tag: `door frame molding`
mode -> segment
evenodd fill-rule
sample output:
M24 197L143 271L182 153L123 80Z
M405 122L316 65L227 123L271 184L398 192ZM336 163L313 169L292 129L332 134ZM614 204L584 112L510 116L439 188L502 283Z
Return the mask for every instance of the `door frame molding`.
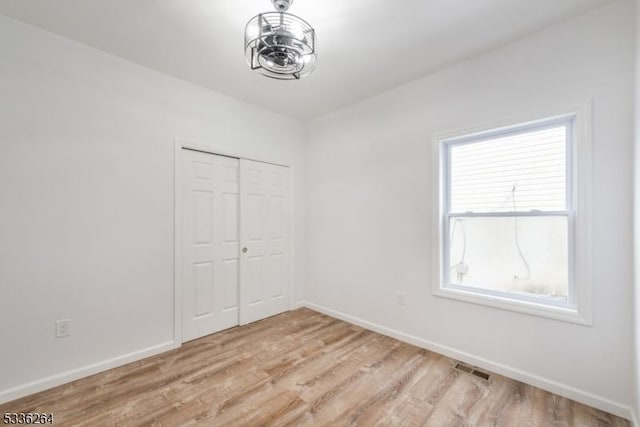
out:
M290 263L289 310L292 306L294 282L294 255L293 251L294 233L294 188L293 184L294 168L288 161L278 158L274 158L245 149L198 142L194 142L179 138L175 138L174 145L174 157L173 161L174 171L173 187L174 221L174 239L173 243L174 251L173 263L174 277L174 330L173 337L175 349L183 344L182 327L182 236L181 230L182 222L182 181L181 152L183 148L211 154L272 164L290 168L289 186L290 190L290 229L289 254Z

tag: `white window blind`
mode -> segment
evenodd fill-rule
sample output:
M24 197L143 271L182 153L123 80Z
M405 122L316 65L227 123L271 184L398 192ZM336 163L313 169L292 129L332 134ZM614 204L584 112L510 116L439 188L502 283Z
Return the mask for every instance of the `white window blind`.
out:
M449 146L450 188L450 213L474 213L548 211L563 211L567 209L567 162L566 155L567 128L564 124L548 128L522 131L518 133Z

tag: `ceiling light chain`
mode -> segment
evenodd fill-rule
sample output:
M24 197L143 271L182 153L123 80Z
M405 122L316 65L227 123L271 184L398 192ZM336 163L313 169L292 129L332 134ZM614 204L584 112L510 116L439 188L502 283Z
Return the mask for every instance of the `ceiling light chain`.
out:
M252 69L268 77L286 80L297 80L309 74L315 67L317 57L316 50L316 36L314 28L301 18L286 12L294 0L271 0L277 12L266 12L253 17L247 24L245 30L245 58Z

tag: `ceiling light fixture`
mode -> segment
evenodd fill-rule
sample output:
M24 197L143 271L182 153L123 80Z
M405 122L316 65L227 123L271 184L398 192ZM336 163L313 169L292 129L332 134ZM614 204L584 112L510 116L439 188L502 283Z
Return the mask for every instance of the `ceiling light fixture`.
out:
M272 0L277 12L266 12L253 17L247 24L245 30L245 57L252 70L271 78L286 80L297 80L309 74L315 68L316 60L316 39L315 30L305 20L286 12L294 0Z

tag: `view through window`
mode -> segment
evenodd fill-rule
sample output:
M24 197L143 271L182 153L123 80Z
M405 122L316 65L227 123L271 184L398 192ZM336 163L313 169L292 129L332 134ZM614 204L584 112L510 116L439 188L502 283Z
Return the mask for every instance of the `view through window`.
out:
M459 288L518 299L532 299L560 305L566 304L570 300L573 204L571 188L573 118L564 118L456 139L444 142L445 183L444 190L443 252L444 287Z

